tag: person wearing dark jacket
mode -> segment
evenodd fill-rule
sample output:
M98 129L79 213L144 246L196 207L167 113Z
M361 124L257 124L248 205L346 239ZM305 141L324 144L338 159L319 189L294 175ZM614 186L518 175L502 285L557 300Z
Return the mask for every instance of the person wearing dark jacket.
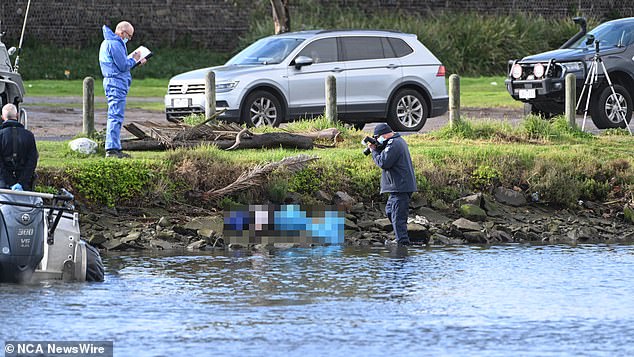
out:
M413 193L417 190L416 180L411 158L407 143L398 133L394 133L388 124L380 123L375 127L374 136L381 145L377 149L377 146L369 144L375 164L382 169L380 188L380 193L389 193L389 197L386 205L386 214L392 223L396 238L396 242L387 242L390 243L397 243L400 245L409 245L410 242L407 230L407 223L409 208L409 202Z
M0 126L0 188L8 188L19 191L26 190L32 190L34 173L37 163L39 155L37 149L34 135L21 124L17 121L17 109L15 105L11 104L6 104L2 109L2 118L3 122Z

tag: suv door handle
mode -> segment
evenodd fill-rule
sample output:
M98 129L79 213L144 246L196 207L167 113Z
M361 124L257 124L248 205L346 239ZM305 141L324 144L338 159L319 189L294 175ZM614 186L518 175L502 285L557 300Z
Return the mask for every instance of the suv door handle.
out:
M394 64L391 64L387 65L387 68L390 69L395 69L399 67L398 65Z
M334 72L338 73L343 71L345 69L338 67L333 68L331 71Z

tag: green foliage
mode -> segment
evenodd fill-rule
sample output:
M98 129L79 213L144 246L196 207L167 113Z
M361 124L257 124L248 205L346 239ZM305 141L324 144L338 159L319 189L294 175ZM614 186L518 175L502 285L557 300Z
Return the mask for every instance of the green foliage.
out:
M283 203L287 195L288 191L289 184L287 180L282 178L278 178L269 182L266 189L269 198L272 202L280 204Z
M320 176L317 171L314 167L307 167L297 172L290 178L288 186L288 190L291 192L311 194L319 190L321 186L321 181L319 177Z
M602 137L603 136L629 136L630 134L628 130L624 128L609 128L611 129L606 129L601 132Z
M191 126L195 126L202 123L206 121L206 116L203 114L191 114L183 118L183 123L188 125Z
M142 161L128 160L103 159L98 161L87 162L80 165L74 165L67 168L65 174L69 176L74 188L75 192L90 201L111 207L124 202L140 201L140 197L147 195L155 181L157 173L154 168Z
M473 186L479 189L486 189L490 188L497 182L498 182L501 175L500 171L487 165L479 165L471 174L471 182Z

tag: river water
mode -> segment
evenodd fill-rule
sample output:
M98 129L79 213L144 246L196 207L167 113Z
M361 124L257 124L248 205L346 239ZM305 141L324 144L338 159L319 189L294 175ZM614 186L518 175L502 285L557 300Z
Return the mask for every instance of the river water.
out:
M104 257L107 274L105 283L84 283L45 282L26 286L0 284L0 340L113 340L116 356L418 356L424 355L479 356L625 356L634 354L634 246L556 246L502 245L490 247L414 248L407 249L327 247L256 252L238 251L205 254L111 255Z

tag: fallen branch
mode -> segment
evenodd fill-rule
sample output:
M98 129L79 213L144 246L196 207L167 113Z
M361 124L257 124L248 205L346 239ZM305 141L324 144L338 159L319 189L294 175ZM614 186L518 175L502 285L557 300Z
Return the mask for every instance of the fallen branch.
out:
M245 190L253 187L262 185L269 174L279 168L284 168L291 172L299 171L311 162L319 159L318 157L305 155L299 155L297 156L284 158L280 161L267 164L263 166L258 165L249 171L243 173L231 184L221 189L216 190L212 190L202 193L201 198L206 201L214 200L226 195Z

